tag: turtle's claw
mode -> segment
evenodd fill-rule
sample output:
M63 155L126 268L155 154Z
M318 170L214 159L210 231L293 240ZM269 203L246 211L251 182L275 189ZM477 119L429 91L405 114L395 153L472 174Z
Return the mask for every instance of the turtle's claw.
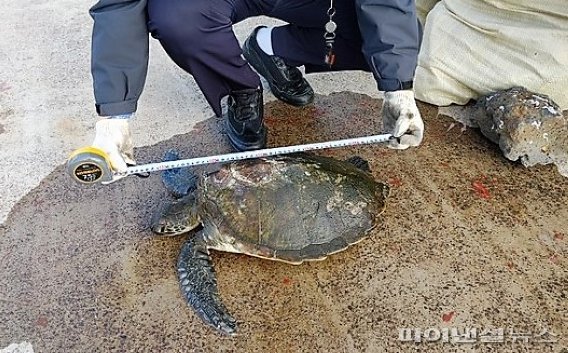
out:
M207 324L218 330L220 332L224 334L234 335L236 331L237 325L236 321L229 313L228 315L226 308L220 303L216 303L220 305L215 305L215 303L202 303L204 306L198 309L194 306L197 315Z
M231 335L235 335L236 333L237 325L236 321L233 317L226 313L224 314L223 315L222 320L218 322L216 328L221 332L225 334Z
M234 323L233 322L232 326L225 323L221 323L218 329L224 333L230 335L236 335L236 324Z

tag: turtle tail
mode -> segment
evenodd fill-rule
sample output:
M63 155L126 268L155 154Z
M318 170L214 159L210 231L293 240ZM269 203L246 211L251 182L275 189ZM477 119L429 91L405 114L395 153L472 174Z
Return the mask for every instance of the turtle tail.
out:
M215 273L206 243L203 237L201 230L196 236L189 239L182 247L177 264L178 277L182 293L187 302L204 322L221 332L230 335L235 333L237 325L235 319L229 314L227 309L221 301L218 291L217 283Z
M196 186L197 177L191 168L185 167L187 168L178 168L162 171L162 180L165 187L174 197L181 198L187 195L191 192L195 190ZM166 152L162 161L174 161L180 159L179 153L175 150L171 149Z

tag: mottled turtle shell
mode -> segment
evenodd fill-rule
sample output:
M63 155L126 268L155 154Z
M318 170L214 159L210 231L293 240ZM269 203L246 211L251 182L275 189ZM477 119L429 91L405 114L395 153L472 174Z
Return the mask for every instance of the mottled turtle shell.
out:
M248 254L253 256L299 264L305 260L320 260L333 253L340 251L361 240L376 225L377 217L384 209L388 190L386 185L375 181L370 174L348 162L320 156L299 154L272 158L266 158L227 164L217 171L203 176L200 180L196 191L200 217L204 227L204 235L208 248L224 251Z

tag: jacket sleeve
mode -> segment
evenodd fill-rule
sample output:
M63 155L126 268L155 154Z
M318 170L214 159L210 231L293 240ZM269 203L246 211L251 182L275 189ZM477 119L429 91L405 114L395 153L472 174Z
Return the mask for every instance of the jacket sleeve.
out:
M411 88L416 67L422 32L416 13L415 0L356 0L357 15L363 41L363 53L366 58L381 91L391 91Z
M96 107L97 113L103 116L126 114L136 111L137 102L142 92L146 78L148 63L148 37L146 4L147 0L99 0L90 10L90 14L94 21L92 37L91 60L91 66Z

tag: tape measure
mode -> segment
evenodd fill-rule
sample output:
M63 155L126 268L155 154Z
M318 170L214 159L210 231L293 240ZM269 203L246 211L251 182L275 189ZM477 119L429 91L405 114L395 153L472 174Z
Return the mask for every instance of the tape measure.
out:
M81 183L88 184L112 180L113 174L107 154L103 150L90 146L81 148L73 152L69 158L67 164L67 171L73 178L75 180Z
M77 150L72 153L67 163L67 171L75 181L85 184L93 184L101 182L111 182L115 176L143 175L152 172L215 163L224 163L233 161L266 157L323 149L378 143L384 143L396 138L389 134L382 134L363 137L308 144L280 147L233 153L187 159L130 166L123 172L117 172L112 170L107 154L103 151L94 147L85 147Z

